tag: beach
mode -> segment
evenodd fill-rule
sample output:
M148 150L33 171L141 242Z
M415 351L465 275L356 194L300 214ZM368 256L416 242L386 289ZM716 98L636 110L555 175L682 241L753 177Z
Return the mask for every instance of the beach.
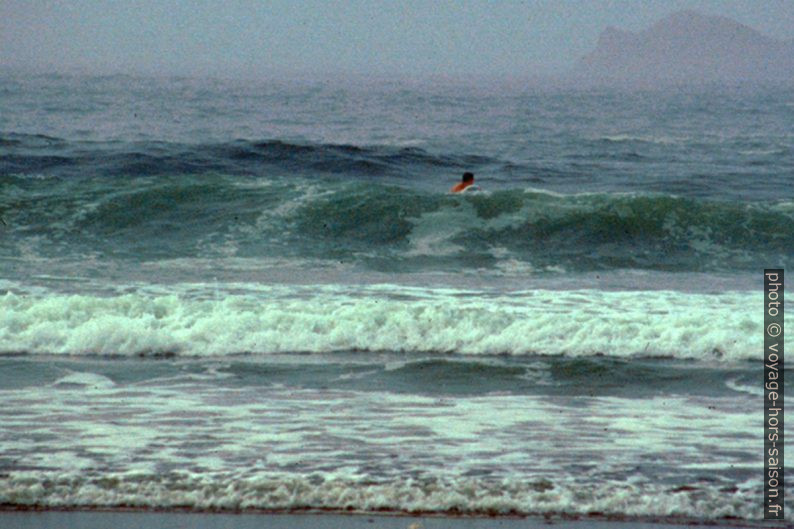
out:
M756 527L785 527L768 523L749 523L745 521L727 520L720 522L674 521L624 519L612 520L596 517L577 519L556 516L542 517L459 517L367 514L280 514L244 513L228 514L212 513L100 511L62 511L18 512L0 511L0 521L10 529L56 528L77 527L84 529L103 529L109 527L120 529L134 528L159 529L186 527L201 529L231 529L268 528L346 529L369 528L398 529L485 529L492 528L515 529L555 528L560 529L616 529L625 528L648 529L679 529L695 527L751 528Z

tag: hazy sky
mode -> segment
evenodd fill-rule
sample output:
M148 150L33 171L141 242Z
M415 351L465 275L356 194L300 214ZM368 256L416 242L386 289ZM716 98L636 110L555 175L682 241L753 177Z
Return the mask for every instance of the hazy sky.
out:
M728 16L779 39L794 39L794 0L611 0L594 1L398 0L266 0L258 1L140 0L92 1L0 0L0 65L34 70L120 72L229 76L324 75L355 73L386 75L526 75L554 73L571 66L576 59L593 48L601 31L609 25L637 31L675 10L688 9Z

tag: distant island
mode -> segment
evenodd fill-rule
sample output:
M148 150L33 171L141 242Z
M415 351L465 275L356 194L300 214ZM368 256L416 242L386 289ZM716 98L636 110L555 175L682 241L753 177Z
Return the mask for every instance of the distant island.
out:
M711 16L688 10L674 13L657 22L647 29L636 33L609 27L600 36L595 50L580 59L573 70L573 78L601 83L677 84L724 82L728 83L794 81L794 40L780 40L771 38L743 24L722 16Z

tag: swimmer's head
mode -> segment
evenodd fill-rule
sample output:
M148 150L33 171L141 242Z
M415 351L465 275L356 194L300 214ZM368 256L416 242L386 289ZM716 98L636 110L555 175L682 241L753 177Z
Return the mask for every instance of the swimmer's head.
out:
M472 182L474 181L474 177L473 173L469 172L465 172L462 177L462 182L467 183Z

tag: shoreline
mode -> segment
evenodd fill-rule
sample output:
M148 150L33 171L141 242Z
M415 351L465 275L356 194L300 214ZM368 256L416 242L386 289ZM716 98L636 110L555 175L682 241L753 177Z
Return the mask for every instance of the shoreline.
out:
M606 514L540 513L485 513L377 511L363 511L332 509L225 509L205 510L186 507L154 508L127 506L108 507L0 505L0 526L23 529L38 527L80 527L84 529L112 527L116 529L136 528L197 527L201 529L247 529L256 527L321 529L379 527L391 529L451 529L460 528L483 529L494 527L509 529L527 529L552 526L562 529L612 529L616 528L659 529L679 529L696 527L745 528L768 528L785 527L785 523L774 525L762 520L745 520L733 518L711 519ZM263 518L269 521L263 525Z

